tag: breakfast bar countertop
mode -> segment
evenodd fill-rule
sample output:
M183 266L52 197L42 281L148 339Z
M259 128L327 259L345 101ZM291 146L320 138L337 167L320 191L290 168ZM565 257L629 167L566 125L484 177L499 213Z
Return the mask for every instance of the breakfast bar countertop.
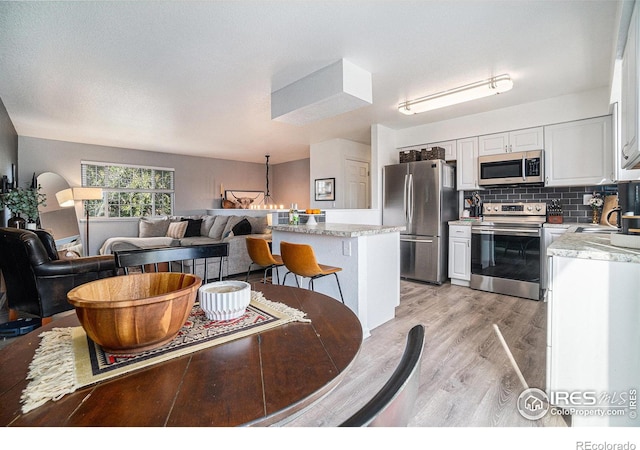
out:
M406 230L404 226L387 226L371 225L327 223L319 223L315 225L272 225L270 228L274 231L289 232L340 237L355 237L388 233L398 232Z
M547 252L549 255L587 259L624 262L636 263L640 264L640 250L637 249L615 246L611 244L611 240L610 233L586 233L576 232L577 226L592 226L581 224L577 224L571 226L564 234L557 239L548 247Z

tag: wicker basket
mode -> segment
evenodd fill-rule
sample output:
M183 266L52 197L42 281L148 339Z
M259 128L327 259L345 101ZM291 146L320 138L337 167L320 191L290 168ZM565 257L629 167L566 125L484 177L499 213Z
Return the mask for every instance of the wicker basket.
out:
M399 157L400 163L412 162L421 160L421 155L420 151L416 150L404 150L399 152Z
M421 160L431 160L440 159L445 160L445 149L441 147L432 147L430 148L426 148L421 150Z

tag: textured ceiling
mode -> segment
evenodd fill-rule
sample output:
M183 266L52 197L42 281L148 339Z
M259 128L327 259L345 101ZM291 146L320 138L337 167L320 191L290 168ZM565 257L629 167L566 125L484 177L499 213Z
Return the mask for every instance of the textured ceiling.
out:
M237 1L113 2L0 2L0 95L19 135L51 139L249 161L262 162L268 152L274 164L308 157L309 144L337 137L369 143L371 124L378 123L398 129L609 85L616 43L618 1L414 1L392 0L362 1ZM344 57L373 75L373 105L301 127L270 120L270 93ZM503 73L511 74L515 86L509 93L410 117L397 113L397 103Z

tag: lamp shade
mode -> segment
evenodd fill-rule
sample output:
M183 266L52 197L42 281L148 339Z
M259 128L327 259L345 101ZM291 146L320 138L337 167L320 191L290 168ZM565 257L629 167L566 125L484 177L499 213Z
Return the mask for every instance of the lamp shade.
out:
M61 207L70 207L74 206L74 200L72 188L68 188L58 192L55 194L58 202Z
M74 200L101 200L103 195L102 188L90 187L75 187L77 188L72 188L73 192L73 196Z

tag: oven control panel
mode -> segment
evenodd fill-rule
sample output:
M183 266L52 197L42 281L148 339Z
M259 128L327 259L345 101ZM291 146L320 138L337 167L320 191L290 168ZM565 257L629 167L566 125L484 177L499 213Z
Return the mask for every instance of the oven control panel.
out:
M487 216L491 215L504 216L546 216L546 203L485 203L483 209L484 215Z

